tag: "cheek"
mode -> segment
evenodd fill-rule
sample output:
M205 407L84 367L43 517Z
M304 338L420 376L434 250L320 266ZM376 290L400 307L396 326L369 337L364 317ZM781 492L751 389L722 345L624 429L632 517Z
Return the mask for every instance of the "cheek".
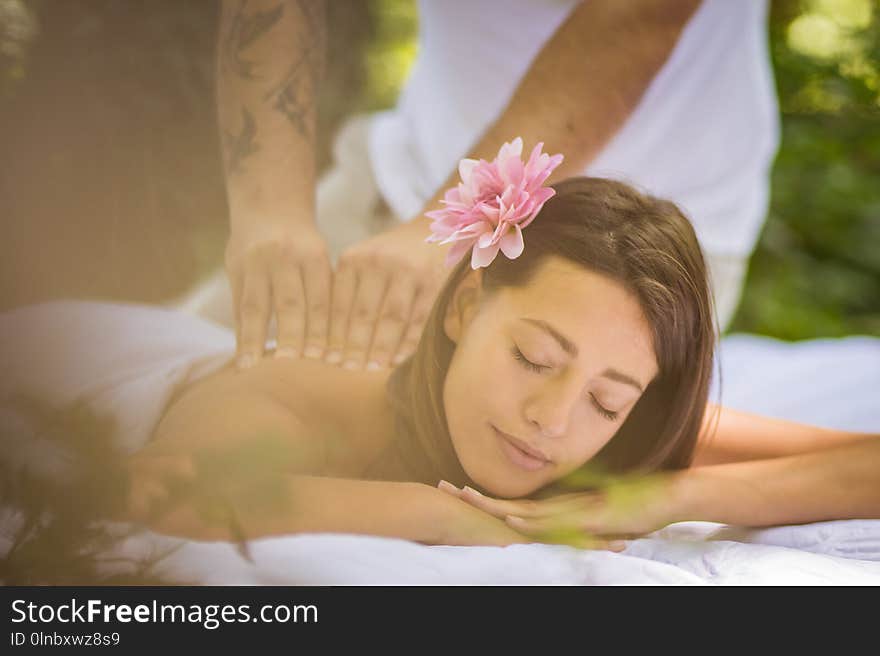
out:
M495 340L487 344L461 343L454 353L443 386L443 401L447 424L453 448L465 471L476 481L483 485L495 482L486 478L498 465L499 455L494 435L489 426L490 422L521 426L517 402L522 392L523 381L520 374L505 359L504 347Z
M465 344L455 350L443 384L443 403L446 420L453 446L461 459L463 450L469 449L468 438L479 425L480 421L486 421L491 412L490 405L492 397L492 374L483 364L479 356L475 356Z
M619 427L618 423L613 424L600 417L586 421L584 425L586 429L581 435L574 440L569 455L569 462L576 467L583 465L605 447L612 439Z
M516 400L522 393L525 380L512 356L505 351L504 344L495 339L480 341L475 331L468 336L474 338L462 342L456 349L446 379L449 395L447 411L459 417L478 418L483 421L500 420L507 414L516 410Z

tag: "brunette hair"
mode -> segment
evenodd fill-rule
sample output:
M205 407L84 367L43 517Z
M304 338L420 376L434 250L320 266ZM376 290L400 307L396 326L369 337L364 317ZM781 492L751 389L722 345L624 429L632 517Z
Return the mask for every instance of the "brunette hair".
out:
M556 192L524 232L525 250L513 261L501 254L482 272L482 294L487 298L501 288L528 286L545 257L555 255L605 275L624 285L638 300L651 329L659 371L612 439L587 463L609 473L644 472L688 467L694 454L708 398L717 330L705 261L692 225L675 204L643 193L620 181L578 176L553 185ZM366 475L370 478L385 478L385 472L406 470L408 479L435 485L441 478L459 485L474 485L462 468L452 446L443 405L443 383L456 346L443 331L443 321L456 287L471 267L467 254L453 269L435 301L415 352L392 372L386 387L395 418L395 434L391 445Z

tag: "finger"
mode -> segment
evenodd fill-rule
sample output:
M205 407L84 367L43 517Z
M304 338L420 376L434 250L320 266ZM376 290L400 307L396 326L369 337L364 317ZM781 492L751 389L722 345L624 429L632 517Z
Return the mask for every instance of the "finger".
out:
M307 324L304 355L309 358L320 359L324 357L328 341L329 310L330 290L332 272L327 258L317 257L307 261L306 265L303 270L303 278L305 287L307 307Z
M534 513L534 517L545 516L549 517L558 516L570 516L587 513L594 511L605 501L600 493L588 492L579 492L555 496L539 501L537 507L539 511Z
M302 353L305 330L306 313L305 308L305 296L301 272L299 267L294 260L285 258L281 260L272 277L272 293L277 323L277 345L275 357L297 357Z
M396 278L392 278L384 298L372 342L367 355L368 361L377 363L381 367L387 367L391 365L391 359L402 339L408 323L411 308L414 302L417 289L417 285L411 276L402 275Z
M435 297L434 293L428 293L420 288L416 294L411 313L400 343L397 347L392 358L392 365L397 365L413 354L416 350L425 324L432 308Z
M461 498L476 507L486 512L502 519L508 515L531 517L537 516L538 511L537 504L529 500L519 500L497 499L484 495L468 486L464 486L462 490Z
M343 354L343 367L347 369L362 369L366 364L366 357L374 331L376 323L388 282L388 276L382 271L370 269L359 273L357 292L352 306L349 320L350 324Z
M271 293L269 285L270 281L268 276L262 268L255 266L245 272L241 299L239 307L239 322L241 326L241 345L238 356L237 363L240 368L246 368L256 363L262 356L265 345L269 315L269 306Z
M445 480L441 480L438 484L439 489L452 495L452 496L461 497L462 491L458 488Z
M485 510L491 507L499 513L501 517L508 514L526 518L537 518L570 515L591 510L596 506L596 500L588 493L584 493L556 496L541 500L527 499L493 499L468 486L464 486L463 493L464 499Z
M341 265L333 278L332 291L332 299L329 336L325 359L329 364L336 364L341 363L346 341L348 328L350 311L353 304L357 286L357 278L356 271L352 266Z

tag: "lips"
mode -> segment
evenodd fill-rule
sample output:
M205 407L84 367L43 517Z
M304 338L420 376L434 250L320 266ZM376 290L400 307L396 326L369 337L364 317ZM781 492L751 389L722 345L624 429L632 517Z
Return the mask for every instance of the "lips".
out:
M501 431L492 424L493 429L500 435L509 441L522 451L539 460L546 462L550 462L550 459L541 451L512 436Z

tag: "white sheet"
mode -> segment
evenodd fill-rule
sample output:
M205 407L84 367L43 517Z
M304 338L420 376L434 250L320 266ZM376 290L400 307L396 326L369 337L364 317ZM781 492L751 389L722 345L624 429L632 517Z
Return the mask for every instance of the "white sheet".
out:
M609 584L880 584L880 519L836 521L753 530L702 522L678 523L631 543L623 553L582 550L558 545L514 545L506 548L427 546L403 540L345 534L306 534L258 539L249 544L255 563L244 561L230 543L191 541L145 532L124 541L112 555L139 556L174 547L174 553L162 561L159 572L203 584L355 584L549 584L572 585ZM120 439L127 450L135 450L144 442L174 386L212 371L227 361L235 348L232 332L181 312L151 306L78 301L57 301L0 313L0 401L15 389L31 392L60 405L82 397L98 411L112 413L121 423ZM880 338L854 337L791 344L745 334L725 337L719 350L723 373L722 402L736 408L838 428L880 432L880 406L875 394L880 385ZM4 536L14 524L12 515L0 517L0 552L6 547ZM20 420L0 405L0 425L11 426Z

